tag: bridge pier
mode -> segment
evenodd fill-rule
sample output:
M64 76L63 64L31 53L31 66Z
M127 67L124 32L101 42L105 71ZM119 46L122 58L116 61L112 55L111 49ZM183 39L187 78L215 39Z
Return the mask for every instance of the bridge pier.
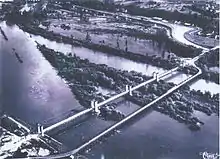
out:
M91 106L93 109L95 113L100 114L100 112L97 101L92 100L91 102Z
M129 91L129 95L132 96L132 87L130 85L126 85L126 91Z

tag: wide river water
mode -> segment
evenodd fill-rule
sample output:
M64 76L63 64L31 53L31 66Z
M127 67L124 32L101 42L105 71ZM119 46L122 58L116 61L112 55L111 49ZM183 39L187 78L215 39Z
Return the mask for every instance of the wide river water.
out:
M118 69L139 71L150 76L155 69L161 72L165 70L150 65L138 63L122 58L108 55L103 53L92 51L84 48L72 47L72 46L49 41L38 36L30 36L15 26L9 27L3 21L0 25L5 32L9 40L7 42L0 34L1 86L2 111L6 113L22 120L34 127L38 123L43 123L51 119L50 124L54 123L66 117L66 114L72 110L81 110L83 108L74 97L65 82L58 76L56 71L41 54L36 47L35 40L52 48L64 52L73 52L77 55L83 58L88 58L91 62L98 63L103 63ZM208 116L197 111L195 115L201 119L205 124L199 132L192 132L184 125L173 120L167 116L157 112L153 111L144 114L133 122L122 128L120 133L110 137L104 142L95 146L91 151L86 154L89 158L99 159L97 158L114 159L202 159L200 152L206 151L216 153L218 150L218 117L214 115ZM63 132L53 136L53 137L62 142L70 149L74 148L106 128L114 122L104 121L91 115L89 120L86 120L77 126L71 127ZM192 84L190 88L203 91L207 90L213 93L219 92L219 85L202 80L198 80ZM139 108L138 106L129 102L124 101L119 104L118 109L123 110L129 113ZM183 74L177 74L174 79L166 79L176 83L181 81L188 76ZM18 53L23 61L23 63L19 62L15 55L14 50Z

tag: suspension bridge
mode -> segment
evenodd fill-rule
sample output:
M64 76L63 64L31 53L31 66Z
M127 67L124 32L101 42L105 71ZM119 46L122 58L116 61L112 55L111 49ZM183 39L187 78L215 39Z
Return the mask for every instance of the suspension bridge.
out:
M138 85L133 87L129 86L126 86L125 91L109 98L99 103L95 101L91 101L91 108L89 108L78 113L70 117L52 125L44 129L39 130L39 135L45 135L43 134L49 132L62 125L76 119L77 118L88 113L94 112L99 113L99 111L100 107L104 106L108 103L126 95L132 95L132 91L136 90L142 87L155 81L159 81L159 80L176 71L181 67L186 67L184 66L190 65L196 68L197 69L197 73L196 74L189 77L183 81L173 87L153 101L134 112L129 115L123 119L92 138L77 148L65 153L58 154L45 157L35 157L41 159L46 158L44 159L55 158L53 159L60 158L69 157L74 158L74 154L75 155L93 143L101 138L119 127L130 120L134 117L145 111L147 109L163 99L177 90L184 85L198 77L198 76L202 74L202 72L200 68L195 65L195 62L200 58L211 51L217 49L219 49L219 46L216 47L208 50L204 50L200 55L194 58L185 60L182 60L181 65L172 69L161 74L154 72L152 78Z
M175 68L170 70L164 73L160 74L159 74L155 72L153 73L153 77L150 79L134 87L128 86L126 86L125 91L109 98L99 103L96 101L91 101L91 108L86 109L67 118L50 126L46 128L43 128L43 126L39 124L38 125L38 133L42 135L44 135L44 133L48 133L48 132L52 131L57 128L78 118L86 114L93 112L99 113L99 111L100 107L104 106L109 103L128 94L131 95L132 95L132 91L134 91L144 86L153 82L158 81L168 75L178 70L179 67L177 67Z

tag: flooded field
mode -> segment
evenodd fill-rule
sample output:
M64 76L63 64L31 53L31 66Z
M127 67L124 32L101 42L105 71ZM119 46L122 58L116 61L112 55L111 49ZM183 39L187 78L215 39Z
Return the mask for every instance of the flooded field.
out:
M105 64L109 66L120 70L137 71L149 76L152 76L153 72L157 71L157 72L161 73L167 70L147 64L145 64L136 62L123 58L115 56L108 55L104 53L95 51L85 48L78 47L74 47L70 45L54 42L48 40L39 36L34 36L32 35L33 40L35 40L39 43L41 44L45 44L47 47L52 48L57 51L59 51L67 54L70 53L74 54L84 59L88 59L88 60L97 64ZM214 94L219 93L219 89L215 89L220 87L219 86L219 85L212 82L206 81L202 79L201 79L193 83L190 87L193 89L197 90L201 90L202 92L209 91ZM167 77L168 81L176 83L178 83L190 76L189 75L183 74L176 72L177 75L169 80L169 77ZM200 87L202 83L203 87Z

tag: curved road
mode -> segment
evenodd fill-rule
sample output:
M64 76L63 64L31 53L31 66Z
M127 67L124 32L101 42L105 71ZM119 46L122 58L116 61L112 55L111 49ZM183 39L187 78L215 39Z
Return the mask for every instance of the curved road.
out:
M104 14L108 15L121 17L126 18L127 18L140 21L140 20L145 21L151 22L156 24L164 26L168 28L170 28L171 32L172 33L168 34L169 36L177 41L186 45L190 45L204 50L208 50L208 48L203 47L192 42L186 39L184 35L185 34L190 31L197 30L198 30L197 28L184 26L182 25L169 23L168 21L162 20L155 20L151 18L142 16L136 16L123 13L114 13L105 11L97 10L80 6L74 5L76 8L80 8L89 11ZM63 10L63 11L70 12L72 11L67 10Z

